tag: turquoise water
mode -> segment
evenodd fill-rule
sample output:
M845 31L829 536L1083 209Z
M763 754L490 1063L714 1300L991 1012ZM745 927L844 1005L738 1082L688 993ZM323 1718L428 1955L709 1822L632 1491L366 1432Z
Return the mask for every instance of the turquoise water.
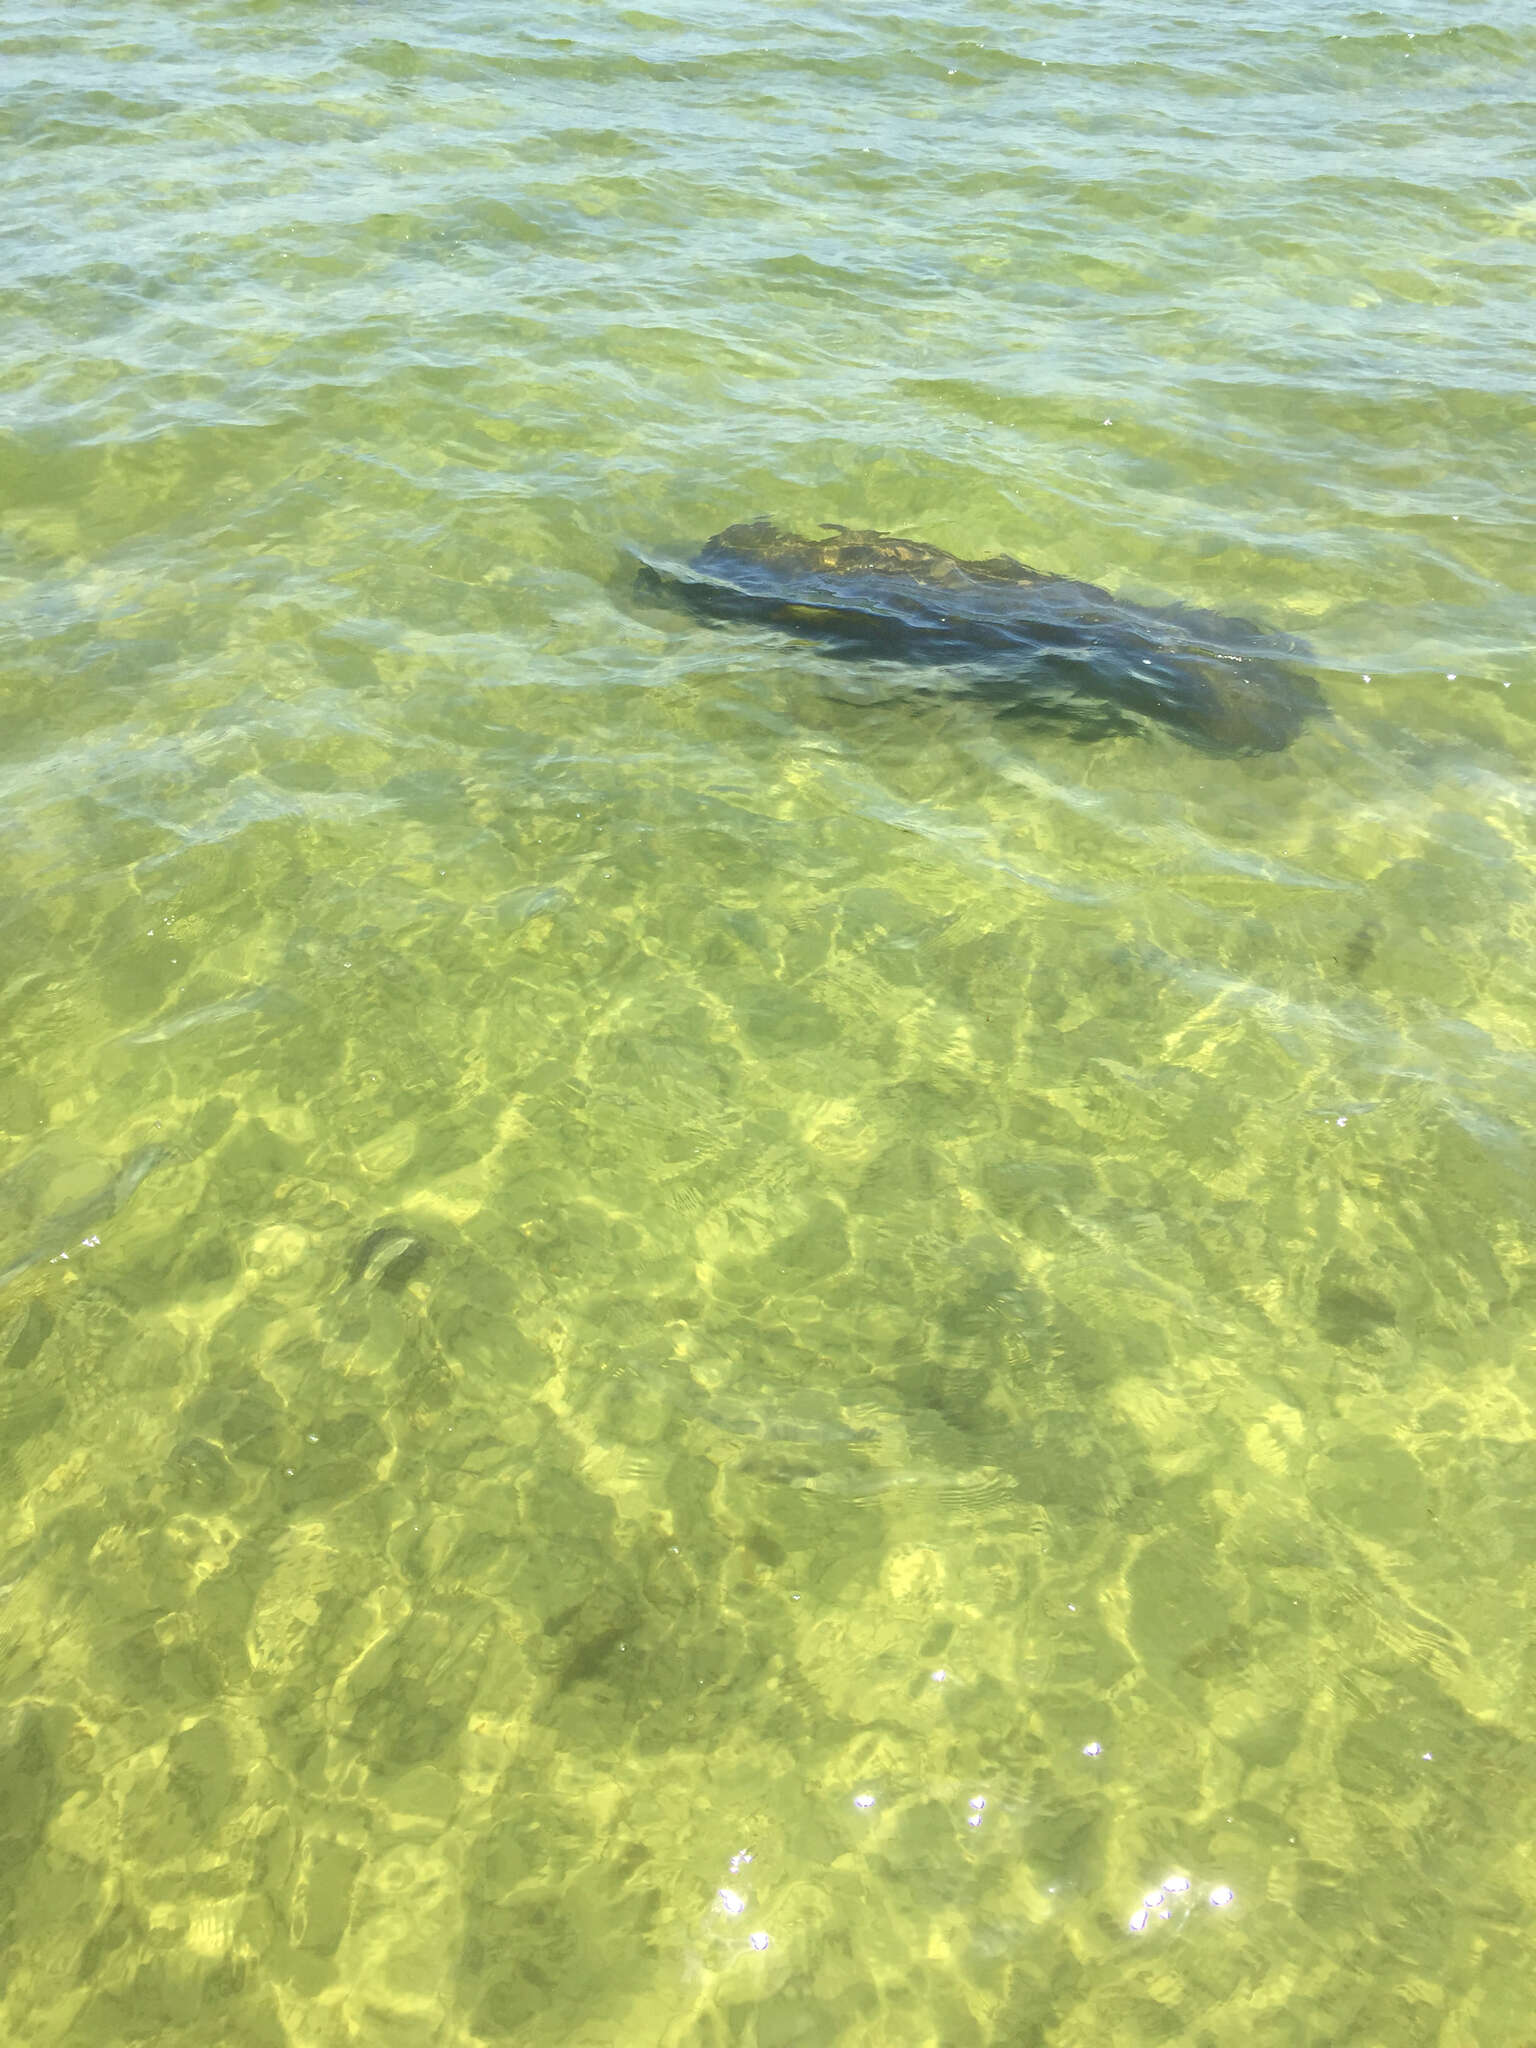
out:
M1536 29L1514 0L1375 12L1277 3L1174 15L1129 1L941 12L345 7L208 4L3 14L0 251L0 987L0 1909L4 2038L23 2044L869 2044L1324 2043L1516 2048L1530 2040L1536 1572L1536 971L1533 967ZM876 527L1297 633L1331 709L1282 754L1219 760L1160 732L1085 743L755 627L721 631L636 602L625 563L756 516Z

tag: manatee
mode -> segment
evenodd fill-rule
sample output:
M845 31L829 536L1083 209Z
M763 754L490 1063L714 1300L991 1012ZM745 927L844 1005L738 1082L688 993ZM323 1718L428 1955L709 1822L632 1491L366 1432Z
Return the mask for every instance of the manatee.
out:
M636 586L641 595L681 605L703 621L761 623L820 641L831 654L884 660L951 674L955 686L992 700L1003 710L1058 718L1091 734L1162 724L1191 744L1223 755L1279 751L1326 707L1314 680L1293 663L1308 654L1304 643L1240 619L1178 605L1143 607L1096 586L1039 571L1007 555L965 561L935 546L875 531L829 526L827 540L808 539L761 520L725 528L682 566L640 559Z

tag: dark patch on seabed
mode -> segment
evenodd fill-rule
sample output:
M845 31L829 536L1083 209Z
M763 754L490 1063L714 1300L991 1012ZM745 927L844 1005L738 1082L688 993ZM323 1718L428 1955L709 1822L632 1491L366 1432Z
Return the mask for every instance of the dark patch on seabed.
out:
M352 1284L398 1292L404 1289L430 1257L434 1247L431 1240L408 1225L398 1222L389 1222L376 1227L356 1247L349 1263L349 1279Z
M760 521L725 528L683 565L638 558L636 587L640 595L678 604L705 621L761 623L818 640L833 655L882 659L950 674L957 686L996 702L1002 710L1058 719L1091 736L1156 723L1192 744L1223 755L1284 749L1326 705L1314 680L1291 663L1309 652L1303 642L1239 619L1183 606L1141 607L1090 584L1041 572L1007 555L966 561L934 546L873 531L828 527L829 540L811 540Z

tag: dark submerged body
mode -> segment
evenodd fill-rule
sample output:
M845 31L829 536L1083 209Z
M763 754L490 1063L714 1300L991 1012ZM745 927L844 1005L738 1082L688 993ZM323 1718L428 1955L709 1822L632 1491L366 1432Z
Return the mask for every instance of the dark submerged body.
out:
M1062 717L1102 733L1150 720L1168 726L1190 743L1221 753L1277 752L1325 707L1313 680L1284 659L1307 652L1302 643L1217 614L1174 606L1154 609L1130 604L1095 586L1040 572L1006 555L968 562L932 546L875 532L830 528L827 540L810 540L758 522L729 527L709 540L684 571L641 564L638 587L707 619L768 624L824 641L833 652L952 670L961 684L1017 710Z

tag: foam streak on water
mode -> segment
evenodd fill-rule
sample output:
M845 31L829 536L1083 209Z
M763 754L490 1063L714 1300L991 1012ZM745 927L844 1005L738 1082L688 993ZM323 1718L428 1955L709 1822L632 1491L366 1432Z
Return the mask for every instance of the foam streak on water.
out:
M0 25L0 972L0 1947L0 2034L38 2048L250 2044L1126 2044L1165 2040L1511 2048L1527 2042L1536 1533L1534 920L1536 30L1517 0L1431 0L1407 15L1281 0L1194 15L1123 1L980 9L295 6L275 0L63 10L15 4ZM723 629L635 601L626 559L685 560L711 532L753 517L877 528L1296 635L1332 709L1280 753L1218 759L1157 733L1082 739L751 625Z

